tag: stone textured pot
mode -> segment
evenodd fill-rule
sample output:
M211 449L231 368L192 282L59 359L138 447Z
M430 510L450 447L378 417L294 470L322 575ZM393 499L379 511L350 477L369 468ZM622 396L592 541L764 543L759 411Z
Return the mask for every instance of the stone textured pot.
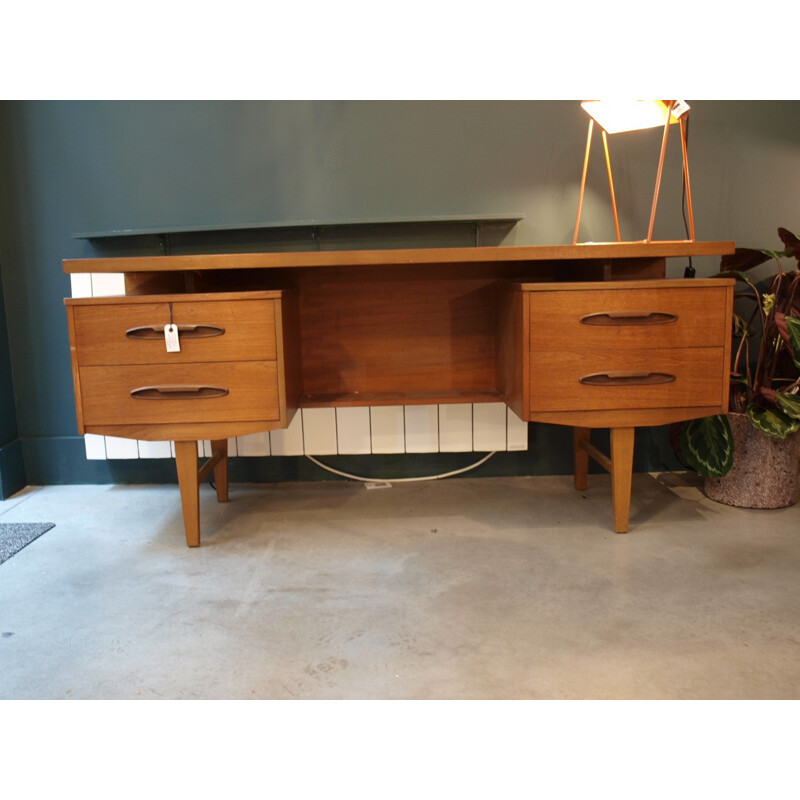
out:
M795 505L800 499L800 431L781 439L766 436L755 430L745 414L728 414L734 441L734 458L733 467L727 475L721 478L705 478L704 493L712 500L737 507L771 509Z

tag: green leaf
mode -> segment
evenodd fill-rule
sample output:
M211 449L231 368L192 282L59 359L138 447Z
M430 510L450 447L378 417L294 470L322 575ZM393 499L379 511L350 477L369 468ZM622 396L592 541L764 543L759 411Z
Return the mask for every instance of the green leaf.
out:
M686 422L681 426L680 441L681 452L687 464L700 474L710 477L722 477L731 469L733 462L733 439L729 421L725 415L716 415Z
M752 403L746 410L746 414L755 428L766 435L783 439L789 434L800 429L800 419L792 419L780 410L763 408Z
M744 272L735 269L731 269L726 271L722 274L727 277L733 277L737 278L742 281L749 284L751 283L750 279ZM763 260L764 261L768 260L765 257Z
M800 318L792 316L785 316L785 322L789 337L789 344L792 350L793 355L793 359L796 365L800 368Z
M800 396L788 394L785 392L777 392L775 398L778 407L788 416L796 420L800 420Z

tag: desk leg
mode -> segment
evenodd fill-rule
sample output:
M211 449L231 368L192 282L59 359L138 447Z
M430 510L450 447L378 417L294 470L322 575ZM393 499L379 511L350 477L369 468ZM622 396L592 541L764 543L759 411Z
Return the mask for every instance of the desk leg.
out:
M620 533L628 532L630 506L635 428L612 428L610 432L612 492L612 498L615 532Z
M573 434L574 476L574 486L576 490L586 490L588 487L588 472L590 455L587 449L583 446L582 442L589 442L591 429L585 428L573 427Z
M219 453L219 459L214 466L214 479L217 497L218 502L228 502L228 439L212 440L211 445L212 452L215 456Z
M197 547L200 543L199 494L198 449L196 441L175 441L176 462L183 514L186 542L189 547Z

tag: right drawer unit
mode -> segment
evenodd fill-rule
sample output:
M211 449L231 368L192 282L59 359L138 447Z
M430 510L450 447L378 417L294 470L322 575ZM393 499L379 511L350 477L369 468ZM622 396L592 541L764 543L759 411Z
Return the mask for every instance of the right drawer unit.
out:
M524 310L523 335L527 338L524 386L527 418L590 425L660 424L727 410L733 281L719 279L696 279L596 284L529 284L519 287L526 297L520 307Z

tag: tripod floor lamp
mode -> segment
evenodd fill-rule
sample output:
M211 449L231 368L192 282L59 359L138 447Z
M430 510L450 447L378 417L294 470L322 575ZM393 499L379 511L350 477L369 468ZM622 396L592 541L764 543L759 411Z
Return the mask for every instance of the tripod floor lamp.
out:
M648 243L652 242L654 224L670 126L679 123L680 128L683 162L683 175L688 211L689 241L695 241L687 148L687 125L689 106L682 100L656 101L588 101L581 104L589 116L589 125L573 244L577 244L590 153L595 122L601 129L606 162L617 241L621 240L607 136L623 132L663 126L663 134L647 237L644 241Z

